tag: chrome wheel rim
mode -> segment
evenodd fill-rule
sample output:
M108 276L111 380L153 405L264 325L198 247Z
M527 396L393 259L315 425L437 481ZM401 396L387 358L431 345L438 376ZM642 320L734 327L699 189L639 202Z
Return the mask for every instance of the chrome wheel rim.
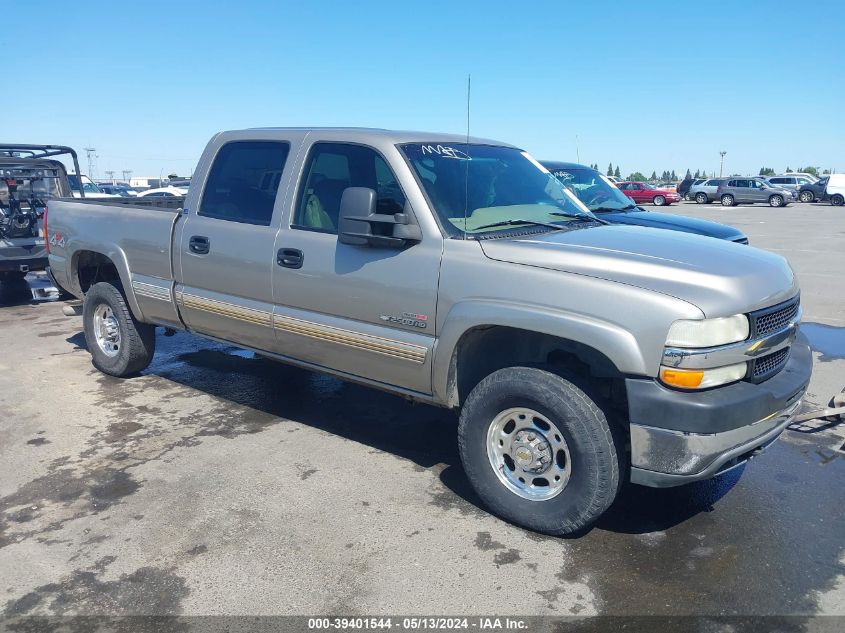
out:
M698 194L700 195L696 196L696 201L700 204L704 204L706 201L706 196L702 195L704 194Z
M777 207L781 206L782 200L779 196L773 196L771 200L771 206L776 207Z
M724 206L730 206L732 202L732 199L728 196L724 196L721 201Z
M119 353L121 341L120 327L111 307L105 304L99 304L94 311L93 326L96 342L103 353L110 357L114 357Z
M489 462L501 483L512 492L525 499L533 501L543 501L555 497L565 489L571 476L571 456L564 435L552 421L533 409L518 407L500 412L489 425L487 436L487 452Z
M801 201L806 203L812 201L812 196L813 195L808 192L803 192L800 197Z
M665 200L662 196L657 196L654 201L655 206L661 206L664 204Z

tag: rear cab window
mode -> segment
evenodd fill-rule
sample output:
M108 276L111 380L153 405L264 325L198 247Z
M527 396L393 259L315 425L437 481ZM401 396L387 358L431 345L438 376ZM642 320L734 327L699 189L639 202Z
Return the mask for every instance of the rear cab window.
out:
M198 215L217 219L250 224L269 226L271 222L276 196L290 148L289 143L280 141L233 141L221 147L214 159L203 193Z

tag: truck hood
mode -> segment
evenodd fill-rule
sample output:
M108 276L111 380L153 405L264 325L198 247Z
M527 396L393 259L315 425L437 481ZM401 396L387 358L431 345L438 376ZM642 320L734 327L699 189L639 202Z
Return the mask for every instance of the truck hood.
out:
M749 246L687 233L633 226L611 225L508 239L481 240L480 245L485 255L493 260L556 270L627 284L678 298L696 306L708 317L726 316L769 306L793 297L799 291L795 275L787 261L781 256Z
M660 228L681 231L733 241L744 239L745 235L734 227L710 221L665 213L643 210L633 211L607 212L599 214L599 217L614 224L620 224Z

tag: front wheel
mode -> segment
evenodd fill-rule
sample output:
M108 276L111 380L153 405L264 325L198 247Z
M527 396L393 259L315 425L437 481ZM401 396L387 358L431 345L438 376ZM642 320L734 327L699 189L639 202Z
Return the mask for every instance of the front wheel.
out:
M620 462L621 448L617 447L604 411L572 382L545 370L525 367L512 367L496 371L485 378L472 390L462 409L458 431L459 446L462 462L471 485L492 512L511 522L545 534L562 535L578 531L590 525L611 505L619 489L622 466Z
M654 197L653 202L654 206L662 206L666 204L666 200L664 196L659 195Z
M784 200L782 196L778 195L772 195L769 199L769 203L771 207L780 207L784 205Z
M804 203L810 203L814 202L815 198L814 194L810 191L804 191L799 194L799 200Z
M85 295L83 305L83 322L86 341L94 366L102 372L113 376L124 377L132 375L146 368L152 360L155 349L155 328L151 325L139 322L132 314L120 289L110 283L101 282L93 285Z
M845 197L842 197L844 196L840 194L836 194L831 197L831 204L834 206L843 206L844 203L845 205Z
M728 194L721 196L721 204L724 206L729 207L734 206L735 203L733 195Z
M696 203L700 204L704 204L708 203L708 198L706 194L702 192L696 194L695 199Z

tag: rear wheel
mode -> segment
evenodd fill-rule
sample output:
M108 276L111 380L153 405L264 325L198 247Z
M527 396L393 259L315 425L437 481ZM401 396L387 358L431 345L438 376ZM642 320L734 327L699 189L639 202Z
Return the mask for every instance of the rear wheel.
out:
M784 205L784 200L782 196L777 194L770 196L768 201L771 207L780 207Z
M135 374L148 366L152 359L155 348L155 328L151 325L139 322L132 314L120 289L111 283L101 282L93 285L85 295L83 306L83 324L88 349L91 353L94 366L101 371L112 376L123 377Z
M831 197L831 201L832 205L837 206L843 206L844 203L845 205L845 197L842 197L844 196L840 194L836 194Z
M666 204L666 200L664 196L659 195L654 197L653 202L654 206L662 206Z
M734 206L735 200L733 196L729 194L724 194L726 195L721 196L721 205L729 207Z
M695 199L696 203L700 204L704 204L708 203L708 198L706 194L702 192L700 192L696 194Z
M802 191L799 195L799 200L804 203L810 203L814 202L815 198L813 192L809 191Z
M479 383L471 392L462 409L458 432L460 455L468 478L476 492L492 512L512 522L546 534L563 535L585 528L597 519L612 503L620 486L622 449L617 447L604 411L583 391L570 381L543 369L524 367L511 367L494 372Z

